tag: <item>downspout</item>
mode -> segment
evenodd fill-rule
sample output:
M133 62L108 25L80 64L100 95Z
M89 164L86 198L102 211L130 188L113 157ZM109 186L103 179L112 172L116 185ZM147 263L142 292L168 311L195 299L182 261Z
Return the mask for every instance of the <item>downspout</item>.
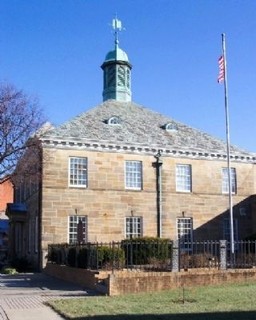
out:
M38 249L37 247L38 253L38 271L42 271L43 267L43 261L42 242L42 187L43 167L43 149L42 144L40 144L39 148L39 163L40 165L38 175Z
M161 157L161 150L158 150L157 154L154 156L156 160L157 161L153 162L153 167L156 168L156 199L157 217L157 237L161 238L162 236L162 160L160 159Z

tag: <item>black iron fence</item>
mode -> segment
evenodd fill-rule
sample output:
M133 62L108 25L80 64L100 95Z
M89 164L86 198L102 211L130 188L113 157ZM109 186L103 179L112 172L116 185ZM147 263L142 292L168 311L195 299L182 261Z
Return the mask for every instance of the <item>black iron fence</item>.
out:
M180 254L179 268L186 270L192 268L215 268L219 267L220 263L220 241L195 241L187 243L181 242L179 244L179 256Z
M88 269L95 270L128 269L159 270L171 270L172 241L165 239L152 239L134 240L133 239L119 242L101 243L88 243L81 245L49 245L48 250L48 262Z
M252 268L256 267L256 241L243 241L235 242L235 248L234 253L231 252L229 242L225 241L196 241L187 243L176 241L172 241L165 239L132 239L119 242L101 243L88 243L81 245L70 245L64 244L58 245L54 244L49 246L48 251L48 261L52 263L94 270L109 270L128 269L150 271L174 271L187 270L193 268L213 268L217 269L236 268Z
M234 244L234 252L231 251L231 247L229 241L227 244L227 267L234 268L252 268L256 267L256 241L236 241Z

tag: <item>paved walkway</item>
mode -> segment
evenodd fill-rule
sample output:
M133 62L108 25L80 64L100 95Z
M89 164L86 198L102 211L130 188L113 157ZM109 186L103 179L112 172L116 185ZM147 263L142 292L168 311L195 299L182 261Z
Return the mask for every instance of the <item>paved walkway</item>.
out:
M61 316L54 312L51 308L44 305L44 302L51 299L57 299L61 298L86 296L95 294L95 292L83 288L54 278L41 273L28 273L30 274L7 275L0 275L0 320L59 320L63 319Z

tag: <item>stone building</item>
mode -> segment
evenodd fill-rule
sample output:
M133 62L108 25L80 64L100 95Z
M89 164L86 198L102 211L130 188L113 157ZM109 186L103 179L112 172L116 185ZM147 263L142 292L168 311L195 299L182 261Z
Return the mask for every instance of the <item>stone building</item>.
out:
M25 202L26 208L24 215L21 252L40 266L44 265L48 244L55 243L100 242L118 241L126 238L148 236L190 240L211 239L229 239L230 234L228 193L229 195L226 149L226 143L211 136L133 102L131 90L131 65L127 55L120 47L116 38L114 49L108 53L102 65L104 80L103 103L89 110L47 133L41 138L42 146L42 173L38 191L33 193L27 192L25 198L22 186L16 186L16 202ZM255 195L255 154L231 146L231 174L234 211L234 223L235 239L242 239L256 232ZM12 214L11 208L8 213L11 218Z

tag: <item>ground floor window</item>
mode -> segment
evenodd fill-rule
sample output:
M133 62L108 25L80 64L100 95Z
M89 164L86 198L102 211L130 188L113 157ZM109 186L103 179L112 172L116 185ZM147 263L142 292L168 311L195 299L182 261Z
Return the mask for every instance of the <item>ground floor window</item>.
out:
M69 244L71 244L84 243L88 241L87 232L88 223L87 222L87 216L83 216L73 215L71 216L69 216Z
M230 238L231 234L230 229L230 218L225 218L223 222L223 236L225 240L229 241L231 240ZM238 241L238 221L237 219L233 219L233 223L234 241Z
M180 246L182 250L186 251L190 251L192 247L193 235L193 219L190 217L181 217L177 218L177 236L180 242Z
M125 224L125 237L128 239L142 237L142 217L126 217Z

